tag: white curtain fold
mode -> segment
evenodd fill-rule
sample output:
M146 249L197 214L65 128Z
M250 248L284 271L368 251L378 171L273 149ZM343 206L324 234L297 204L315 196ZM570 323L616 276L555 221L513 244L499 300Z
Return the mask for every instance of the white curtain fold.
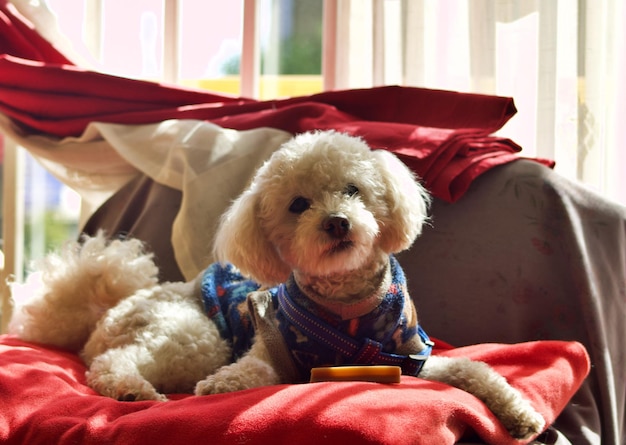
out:
M240 131L225 129L205 121L191 120L169 120L153 124L139 125L110 124L97 122L91 123L80 137L70 137L62 139L39 135L25 135L12 125L5 115L0 114L0 131L25 148L55 176L80 194L87 209L86 215L90 215L109 197L141 172L159 183L183 192L183 199L172 230L172 243L179 268L187 279L192 279L213 260L211 252L212 238L220 217L234 198L242 192L256 169L283 143L292 136L287 132L269 128Z
M44 135L31 135L23 132L14 125L8 116L0 113L0 132L28 151L39 162L59 180L73 189L81 196L84 216L88 216L116 191L138 174L139 170L130 164L104 139L99 134L97 128L90 124L81 137L61 139Z
M326 2L327 7L336 8L336 29L334 42L326 42L327 47L335 46L336 59L331 73L325 73L334 79L333 88L348 88L400 83L405 85L509 96L514 97L519 113L499 132L524 146L524 154L556 159L556 170L565 176L579 180L613 200L626 205L626 154L622 146L626 132L621 122L626 120L626 24L626 9L623 0L501 0L496 2L489 0L338 0Z
M186 279L191 280L210 263L214 261L212 254L213 235L222 214L236 197L244 190L255 171L279 146L292 136L287 132L269 128L261 128L244 131L224 129L208 122L193 120L168 120L156 124L140 125L123 125L99 123L90 125L129 163L157 182L182 191L181 207L175 219L172 230L172 243L178 266Z

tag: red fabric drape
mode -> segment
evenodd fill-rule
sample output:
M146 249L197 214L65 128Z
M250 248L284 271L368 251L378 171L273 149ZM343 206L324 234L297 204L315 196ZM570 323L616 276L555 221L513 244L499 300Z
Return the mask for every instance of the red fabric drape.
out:
M479 400L463 391L437 383L405 376L398 385L357 382L333 382L293 385L274 385L233 393L200 397L172 394L172 401L166 403L153 401L121 402L97 395L85 383L85 366L77 355L20 341L9 336L0 336L0 391L4 405L0 413L0 444L136 444L209 443L213 444L254 443L291 444L454 444L463 436L493 444L518 444ZM589 358L583 346L574 342L541 341L510 345L486 344L435 352L442 355L471 358L489 363L523 394L544 417L548 424L552 423L589 373Z
M335 129L361 136L374 148L384 148L394 152L421 177L434 195L451 202L462 196L475 178L488 169L518 159L519 146L511 140L490 136L512 117L516 110L511 98L416 88L392 87L326 92L309 96L267 101L258 101L107 75L77 67L34 31L5 0L0 1L0 111L13 119L25 132L46 134L61 137L80 135L89 123L94 121L131 124L153 123L168 119L198 119L210 121L226 128L241 130L266 126L284 130L294 133L317 129ZM551 167L552 161L536 159Z

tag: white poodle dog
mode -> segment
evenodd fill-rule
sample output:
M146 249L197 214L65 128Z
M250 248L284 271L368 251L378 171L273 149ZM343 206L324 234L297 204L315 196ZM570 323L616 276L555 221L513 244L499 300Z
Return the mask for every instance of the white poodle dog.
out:
M33 298L17 310L10 329L22 338L79 350L88 367L87 383L101 394L121 400L166 399L165 393L190 392L200 395L228 392L266 385L307 381L312 367L353 364L384 364L401 366L403 373L449 384L474 394L490 408L514 437L527 438L541 432L545 421L519 393L485 363L430 355L432 344L418 323L416 310L408 293L403 273L393 254L409 248L427 220L429 196L406 167L388 151L370 149L361 139L332 131L301 134L284 144L258 171L251 184L224 215L215 238L215 255L221 262L212 265L192 282L157 284L155 265L137 240L106 242L102 234L67 247L60 255L50 255L41 266L43 285Z

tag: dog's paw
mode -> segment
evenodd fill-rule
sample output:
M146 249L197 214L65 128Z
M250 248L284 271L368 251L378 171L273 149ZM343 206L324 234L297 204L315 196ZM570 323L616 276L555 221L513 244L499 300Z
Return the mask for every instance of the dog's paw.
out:
M542 432L545 426L545 421L542 416L529 405L529 406L517 411L510 412L505 416L501 416L500 419L508 431L511 436L517 439L528 439Z
M264 380L262 381L247 374L243 373L230 372L229 367L224 367L216 373L197 383L195 389L195 394L199 396L205 395L226 393L248 389L271 384L270 382Z
M116 398L119 401L138 401L149 400L160 401L164 402L169 400L166 396L155 391L146 392L136 391L125 391L124 394L118 394Z
M240 378L233 376L226 377L217 375L212 375L197 383L195 389L195 395L200 396L214 394L226 393L240 390L249 389L249 386Z
M215 373L200 381L196 384L195 391L195 395L204 395L224 393L242 390L276 384L280 382L279 376L271 366L260 360L248 356L243 358L238 362L221 368Z
M90 387L102 395L112 398L119 401L141 401L145 400L166 401L168 400L166 396L160 393L148 382L143 378L131 375L121 376L110 374L98 374L91 372L87 372L87 382Z

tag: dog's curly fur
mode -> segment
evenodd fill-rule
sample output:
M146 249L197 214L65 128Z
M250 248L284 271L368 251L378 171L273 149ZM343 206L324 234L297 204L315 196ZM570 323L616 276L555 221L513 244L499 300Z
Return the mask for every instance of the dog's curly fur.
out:
M390 254L410 248L427 219L429 196L409 171L395 156L383 150L372 150L360 139L332 131L305 133L287 142L261 167L247 190L237 199L223 217L215 241L215 255L220 261L233 263L246 275L268 287L285 281L292 274L302 293L326 308L341 315L382 289ZM10 330L24 339L41 342L80 351L88 367L87 383L100 393L121 400L166 399L163 393L192 392L198 395L233 391L281 382L281 373L274 366L269 349L259 337L246 355L231 364L231 347L204 313L199 282L158 284L156 266L137 240L106 242L103 233L66 247L62 253L48 256L41 267L43 284L40 290L16 311ZM545 421L524 398L487 364L466 359L431 356L418 376L452 385L472 393L485 402L514 437L526 438L541 432ZM397 352L419 354L419 350Z

